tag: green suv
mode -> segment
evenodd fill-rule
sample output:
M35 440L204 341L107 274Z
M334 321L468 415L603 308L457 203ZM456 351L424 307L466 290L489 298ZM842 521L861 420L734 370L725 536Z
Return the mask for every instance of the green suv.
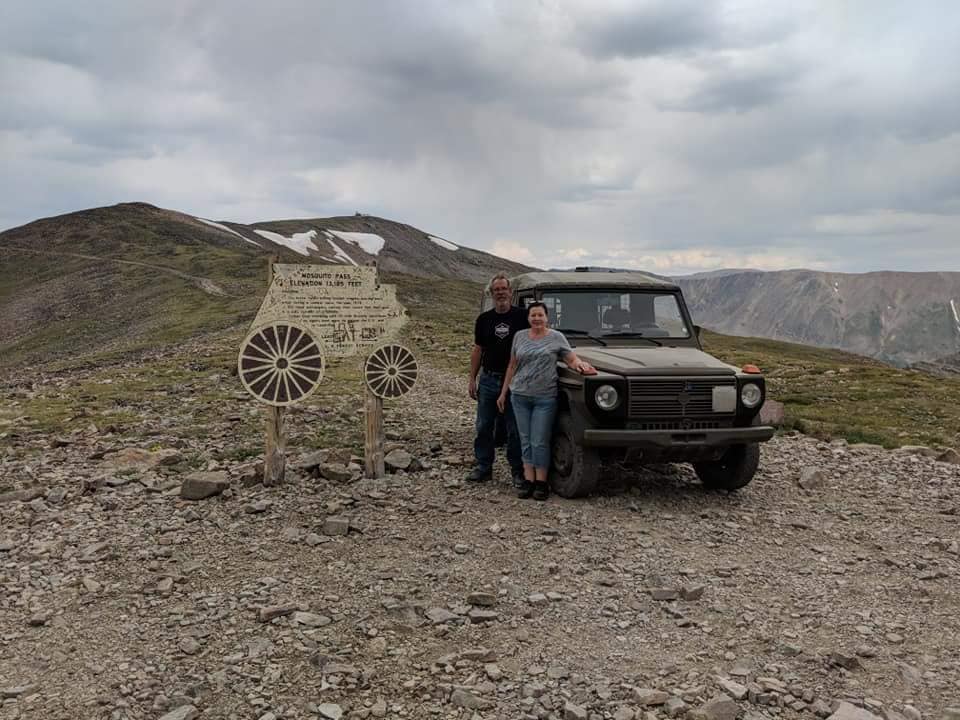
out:
M577 271L527 273L511 279L515 304L523 306L536 300L548 306L551 327L563 332L579 356L599 370L596 376L582 376L559 363L559 402L552 449L551 485L559 495L570 498L588 495L596 488L604 460L639 462L690 462L705 486L732 491L750 483L759 465L759 443L772 438L775 428L759 424L759 411L765 400L765 381L756 366L733 367L702 351L698 327L693 325L679 286L639 272Z

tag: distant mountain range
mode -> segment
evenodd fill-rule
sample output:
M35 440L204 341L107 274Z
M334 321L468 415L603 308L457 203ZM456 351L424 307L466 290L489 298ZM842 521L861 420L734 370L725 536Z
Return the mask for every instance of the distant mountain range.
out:
M723 334L762 337L824 347L839 348L901 366L926 361L938 361L960 352L960 272L877 272L853 274L803 270L767 271L727 271L673 278L682 288L695 320L702 325Z
M281 261L357 265L375 262L385 274L485 283L495 272L521 273L533 268L461 245L406 224L368 215L269 221L249 225L201 218L140 203L127 203L43 219L0 233L0 366L29 361L31 357L94 352L122 343L148 345L219 327L230 327L252 318L264 290L266 257L277 255ZM945 373L960 371L960 273L883 272L851 274L801 270L771 271L725 269L672 278L683 289L696 323L728 335L761 337L850 351L901 366L916 364L926 371ZM410 285L429 304L429 283Z

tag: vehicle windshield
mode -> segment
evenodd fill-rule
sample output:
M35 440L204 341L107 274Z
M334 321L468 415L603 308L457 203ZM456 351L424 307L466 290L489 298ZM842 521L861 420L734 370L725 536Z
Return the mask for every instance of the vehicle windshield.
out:
M684 320L677 295L669 292L626 292L618 290L557 291L544 289L541 299L548 308L551 327L564 331L586 333L603 337L612 336L658 338L690 338L690 331Z

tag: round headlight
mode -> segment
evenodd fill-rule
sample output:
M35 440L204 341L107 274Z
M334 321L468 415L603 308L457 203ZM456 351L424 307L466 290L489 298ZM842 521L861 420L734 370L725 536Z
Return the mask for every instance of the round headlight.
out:
M762 392L759 386L754 383L746 383L741 387L740 394L741 401L744 406L748 408L754 408L759 404L762 398Z
M610 385L601 385L595 392L595 401L598 407L604 410L612 410L618 405L619 399L619 395L616 389Z

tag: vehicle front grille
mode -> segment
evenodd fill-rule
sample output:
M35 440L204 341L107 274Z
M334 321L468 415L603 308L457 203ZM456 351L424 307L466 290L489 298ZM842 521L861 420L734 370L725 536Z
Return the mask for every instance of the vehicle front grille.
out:
M723 386L736 388L736 379L732 377L685 379L665 378L641 378L629 378L628 414L630 418L668 419L673 418L722 417L731 416L735 413L714 413L713 408L713 388Z
M663 431L685 431L728 428L732 426L732 419L726 421L708 420L692 420L687 418L673 421L627 422L627 429L638 430Z

